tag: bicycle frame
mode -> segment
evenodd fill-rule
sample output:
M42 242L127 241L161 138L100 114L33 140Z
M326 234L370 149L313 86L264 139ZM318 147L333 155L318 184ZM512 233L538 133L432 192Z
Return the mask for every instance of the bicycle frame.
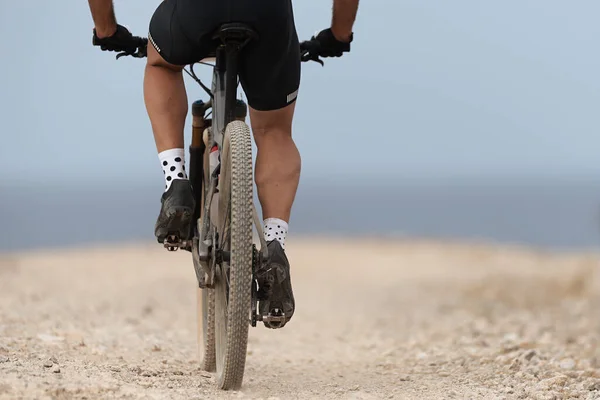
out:
M212 224L211 211L218 183L220 164L215 170L213 174L208 177L208 182L203 182L205 176L204 165L205 154L215 145L222 151L223 139L225 129L229 123L237 118L246 118L246 105L242 100L236 100L238 71L238 58L239 50L247 43L231 40L220 45L217 49L212 81L211 100L192 110L194 117L203 117L210 108L213 115L211 127L204 130L200 147L190 147L190 177L195 187L196 204L201 204L204 216L196 229L192 244L192 251L196 273L200 287L212 287L215 269L210 266L228 260L228 254L217 251L218 243ZM240 109L238 105L243 107L243 115L237 115L236 110ZM203 183L204 188L203 193L200 189ZM202 204L202 194L206 200ZM200 215L195 215L197 222Z

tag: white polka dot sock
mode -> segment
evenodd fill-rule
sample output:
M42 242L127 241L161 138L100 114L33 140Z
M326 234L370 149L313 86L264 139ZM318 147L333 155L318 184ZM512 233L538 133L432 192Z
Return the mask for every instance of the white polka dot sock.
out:
M288 232L288 223L280 219L274 218L268 218L264 220L264 236L266 241L269 242L273 240L278 240L285 251L285 242L286 236Z
M183 148L173 148L159 153L158 156L162 166L165 178L165 192L169 189L171 182L175 179L187 179L187 175L185 169L185 153Z

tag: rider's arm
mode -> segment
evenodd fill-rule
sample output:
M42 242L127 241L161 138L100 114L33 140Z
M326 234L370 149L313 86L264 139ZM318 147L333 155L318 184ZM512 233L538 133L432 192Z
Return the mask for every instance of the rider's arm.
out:
M333 14L331 31L337 40L349 43L352 32L352 28L357 14L359 0L333 0Z
M95 25L96 33L99 38L111 37L117 30L117 25L112 0L88 0L93 20Z

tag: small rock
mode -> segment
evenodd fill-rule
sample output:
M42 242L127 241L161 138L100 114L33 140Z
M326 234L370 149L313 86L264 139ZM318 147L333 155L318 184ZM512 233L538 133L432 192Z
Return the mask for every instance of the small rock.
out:
M130 372L140 375L142 371L140 367L139 366L135 366L130 368Z
M47 368L51 368L54 364L52 361L48 360L43 363L43 367Z
M352 391L356 391L360 390L360 386L358 385L356 385L352 387L348 390Z
M563 369L571 369L575 368L575 361L572 359L568 358L563 360L559 363L559 367Z
M175 370L174 372L173 370L173 375L184 375L184 373L183 372L179 370Z
M503 340L503 341L508 342L516 342L518 339L518 335L515 333L508 333L504 335Z
M399 380L404 382L412 380L411 379L409 375L405 375L400 377L399 376Z
M559 375L553 377L541 380L538 384L539 387L543 389L548 390L555 387L564 387L568 380L568 377L564 375Z
M146 377L151 377L152 375L153 374L149 371L146 371L142 372L141 376Z
M502 352L506 354L507 353L511 353L516 351L519 350L519 346L514 344L508 343L504 345L502 349Z
M61 371L59 366L58 365L54 365L53 369L52 367L52 372L55 373L60 373Z
M160 346L156 344L152 347L151 351L154 352L160 352L162 350Z
M49 361L55 364L58 364L58 361L56 357L52 356L49 359Z
M531 360L536 354L535 350L530 350L524 355L524 359L527 361L531 361Z
M588 387L588 390L591 391L600 391L600 381L598 381Z
M439 371L438 374L440 377L449 377L451 374L449 372L445 371Z
M64 338L52 335L44 334L38 334L37 337L44 342L50 343L54 343L62 341L64 341Z
M173 388L173 384L169 383L168 385L167 383L167 388L172 389Z
M5 363L9 362L9 358L6 356L0 356L0 363Z
M122 370L119 367L115 366L110 366L110 370L113 372L119 372Z

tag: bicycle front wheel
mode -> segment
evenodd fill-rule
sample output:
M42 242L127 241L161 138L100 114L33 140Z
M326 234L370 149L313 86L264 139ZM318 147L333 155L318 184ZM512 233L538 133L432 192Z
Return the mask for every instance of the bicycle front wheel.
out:
M226 128L223 140L219 189L219 216L217 224L219 243L224 259L217 267L215 277L215 329L217 381L221 389L240 389L243 379L246 357L251 304L252 267L253 251L252 245L253 199L252 153L250 131L247 125L241 121L233 121Z

